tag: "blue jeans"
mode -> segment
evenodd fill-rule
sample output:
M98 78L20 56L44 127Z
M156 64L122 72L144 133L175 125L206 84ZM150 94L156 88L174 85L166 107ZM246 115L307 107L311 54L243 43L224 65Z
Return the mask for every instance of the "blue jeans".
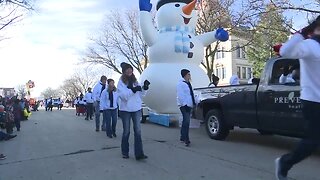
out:
M133 122L134 134L134 141L135 155L136 157L140 157L144 155L142 142L141 135L141 129L140 125L141 115L141 110L140 110L136 112L130 112L122 111L120 112L120 116L122 120L123 126L123 133L121 146L122 154L125 155L129 155L129 142L128 142L130 134L130 122L131 118Z
M117 120L117 111L119 110L115 109L108 109L103 111L103 121L107 122L106 123L106 132L107 136L112 136L110 135L115 134L116 130Z
M190 141L189 138L189 128L190 124L191 112L192 108L185 106L181 107L180 106L180 110L182 114L183 118L181 130L181 135L180 140L185 142L189 142Z
M96 129L99 129L100 127L100 113L101 115L100 110L100 102L98 101L96 101L94 105L95 107L95 117L96 125ZM104 118L102 124L102 129L105 129L106 125L105 127L106 124Z

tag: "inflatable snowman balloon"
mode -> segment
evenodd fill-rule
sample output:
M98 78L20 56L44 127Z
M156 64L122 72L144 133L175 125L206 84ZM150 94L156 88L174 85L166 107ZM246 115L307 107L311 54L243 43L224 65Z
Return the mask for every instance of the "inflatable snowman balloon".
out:
M159 0L156 7L157 11L156 16L156 20L158 31L154 26L151 12L152 6L149 0L139 0L140 14L140 24L143 37L149 47L148 49L149 65L143 72L140 78L142 81L149 80L151 84L149 91L144 99L145 104L157 113L174 114L179 112L176 101L176 86L178 81L182 78L180 74L181 69L186 69L190 70L192 78L192 84L194 88L205 87L209 85L209 80L206 74L200 65L204 57L204 47L209 45L218 40L223 41L227 41L229 37L228 32L221 28L215 31L195 36L195 31L197 20L197 12L194 10L197 2L196 0Z

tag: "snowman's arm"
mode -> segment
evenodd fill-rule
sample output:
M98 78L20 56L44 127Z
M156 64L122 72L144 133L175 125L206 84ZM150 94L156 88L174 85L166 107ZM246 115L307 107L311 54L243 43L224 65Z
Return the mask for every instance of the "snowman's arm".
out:
M205 47L217 41L216 37L215 39L216 31L212 31L210 32L198 35L197 37L200 42L202 42L203 46Z
M150 13L146 11L140 11L140 24L141 30L143 37L146 42L146 44L150 47L156 42L158 37L158 33L155 27L154 26L152 18L151 13Z

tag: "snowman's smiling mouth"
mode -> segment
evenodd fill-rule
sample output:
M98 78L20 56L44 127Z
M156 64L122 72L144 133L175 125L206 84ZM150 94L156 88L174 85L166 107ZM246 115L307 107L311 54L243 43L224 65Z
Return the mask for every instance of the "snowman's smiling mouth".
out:
M187 18L183 16L182 16L184 20L185 25L186 24L190 24L189 23L191 19L192 18Z

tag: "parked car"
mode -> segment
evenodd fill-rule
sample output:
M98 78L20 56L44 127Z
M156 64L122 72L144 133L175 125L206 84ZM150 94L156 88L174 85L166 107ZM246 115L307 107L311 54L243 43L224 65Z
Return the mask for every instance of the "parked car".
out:
M195 89L195 94L198 94L202 100L198 106L196 112L196 118L201 119L205 121L206 131L210 138L218 140L224 140L228 135L230 130L234 129L234 127L257 129L261 134L276 134L295 137L302 137L304 133L305 122L302 114L300 96L300 82L284 84L279 84L279 78L283 72L282 67L298 65L300 61L278 57L267 61L265 67L260 79L254 79L253 84L230 86L211 88L211 87Z

